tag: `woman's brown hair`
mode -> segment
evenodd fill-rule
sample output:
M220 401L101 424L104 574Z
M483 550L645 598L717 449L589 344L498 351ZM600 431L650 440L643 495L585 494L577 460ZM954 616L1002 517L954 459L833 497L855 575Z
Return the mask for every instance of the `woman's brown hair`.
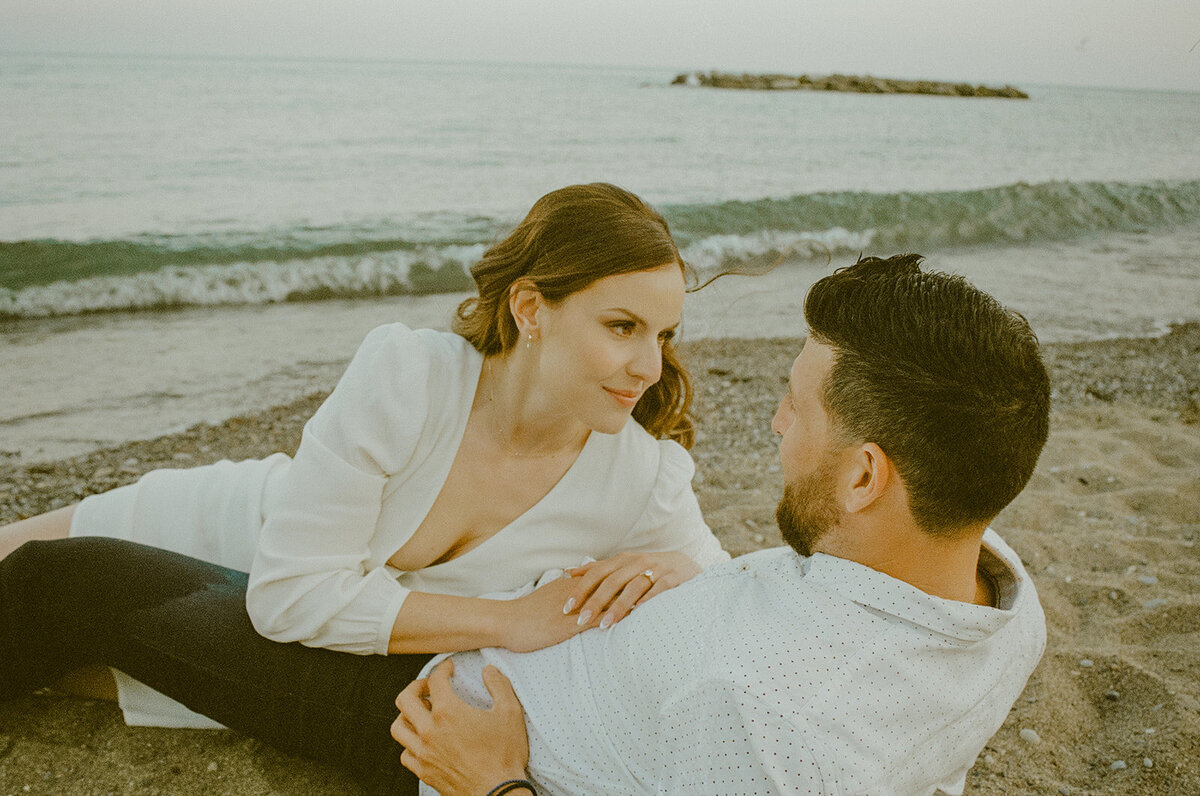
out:
M517 343L519 333L509 308L509 290L518 279L528 280L550 303L558 302L607 276L651 270L673 262L686 269L664 218L635 195L609 183L566 186L539 199L522 222L507 237L490 248L470 271L479 294L459 305L453 328L485 356L506 353ZM690 411L692 390L688 374L669 341L662 347L662 372L659 381L646 390L633 411L633 417L655 438L669 438L689 448L695 436Z

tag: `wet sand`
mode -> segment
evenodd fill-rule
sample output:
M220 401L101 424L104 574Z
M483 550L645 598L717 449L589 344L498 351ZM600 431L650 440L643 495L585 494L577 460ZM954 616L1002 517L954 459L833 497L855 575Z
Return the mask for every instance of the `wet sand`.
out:
M1051 437L1032 483L993 524L1025 560L1041 594L1050 632L1047 653L1009 718L983 751L967 782L971 794L1200 794L1200 550L1200 324L1188 324L1161 338L1050 345L1046 350L1056 389ZM236 733L125 727L115 706L43 693L0 704L0 793L112 794L263 794L358 793L355 784L332 770L281 754ZM776 443L768 425L800 340L707 340L683 347L698 387L697 491L706 516L728 549L737 554L781 543L772 518L780 490ZM316 393L262 412L56 462L0 466L0 523L48 510L129 481L153 467L179 467L295 449L301 426L323 397Z

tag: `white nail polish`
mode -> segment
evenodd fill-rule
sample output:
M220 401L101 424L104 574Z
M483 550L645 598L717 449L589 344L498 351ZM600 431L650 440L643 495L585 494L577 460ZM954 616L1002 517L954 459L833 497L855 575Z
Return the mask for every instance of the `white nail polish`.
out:
M590 609L584 609L580 614L577 621L577 625L580 626L586 625L592 617L593 613Z
M613 624L614 618L611 612L605 615L601 621L599 626L601 630L606 630Z
M563 608L563 613L568 615L575 605L575 599L573 598L569 598Z

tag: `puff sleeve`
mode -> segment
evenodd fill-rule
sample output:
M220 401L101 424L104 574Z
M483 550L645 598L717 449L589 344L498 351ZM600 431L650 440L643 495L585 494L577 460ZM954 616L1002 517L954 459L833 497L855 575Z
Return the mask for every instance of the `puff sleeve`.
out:
M640 552L678 550L688 555L703 569L730 558L729 552L724 551L702 517L691 483L694 472L694 462L684 448L674 441L657 441L659 456L657 477L645 508L619 549L623 551Z
M377 328L368 335L333 392L305 426L299 448L268 508L249 578L246 606L256 631L270 639L363 654L386 654L394 620L408 592L382 565L369 568L371 542L380 513L386 480L413 455L429 412L431 354L415 333L398 323Z

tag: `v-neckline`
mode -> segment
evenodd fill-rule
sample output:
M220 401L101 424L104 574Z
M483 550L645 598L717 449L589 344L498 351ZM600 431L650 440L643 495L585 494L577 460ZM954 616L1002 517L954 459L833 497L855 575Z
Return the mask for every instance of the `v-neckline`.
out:
M593 443L596 437L596 432L589 432L587 439L574 460L550 489L537 501L516 517L490 535L480 541L476 545L449 559L423 567L419 571L429 571L460 562L488 545L500 536L505 535L513 528L526 522L530 516L539 512L544 505L548 504L557 493L565 489L564 484L573 479L572 474L581 469L581 463L596 446Z
M485 357L471 346L470 351L477 356L474 371L474 389L468 393L464 391L466 398L465 411L460 411L461 420L455 436L456 442L453 455L449 457L432 498L427 504L421 518L407 539L388 556L385 563L397 571L405 571L391 565L390 560L414 538L428 517L446 485L462 447L483 376ZM412 571L428 571L460 561L504 534L512 527L520 524L537 511L553 497L580 467L580 463L594 446L596 432L589 431L587 438L572 463L544 495L517 516L472 547L449 559L428 565Z

